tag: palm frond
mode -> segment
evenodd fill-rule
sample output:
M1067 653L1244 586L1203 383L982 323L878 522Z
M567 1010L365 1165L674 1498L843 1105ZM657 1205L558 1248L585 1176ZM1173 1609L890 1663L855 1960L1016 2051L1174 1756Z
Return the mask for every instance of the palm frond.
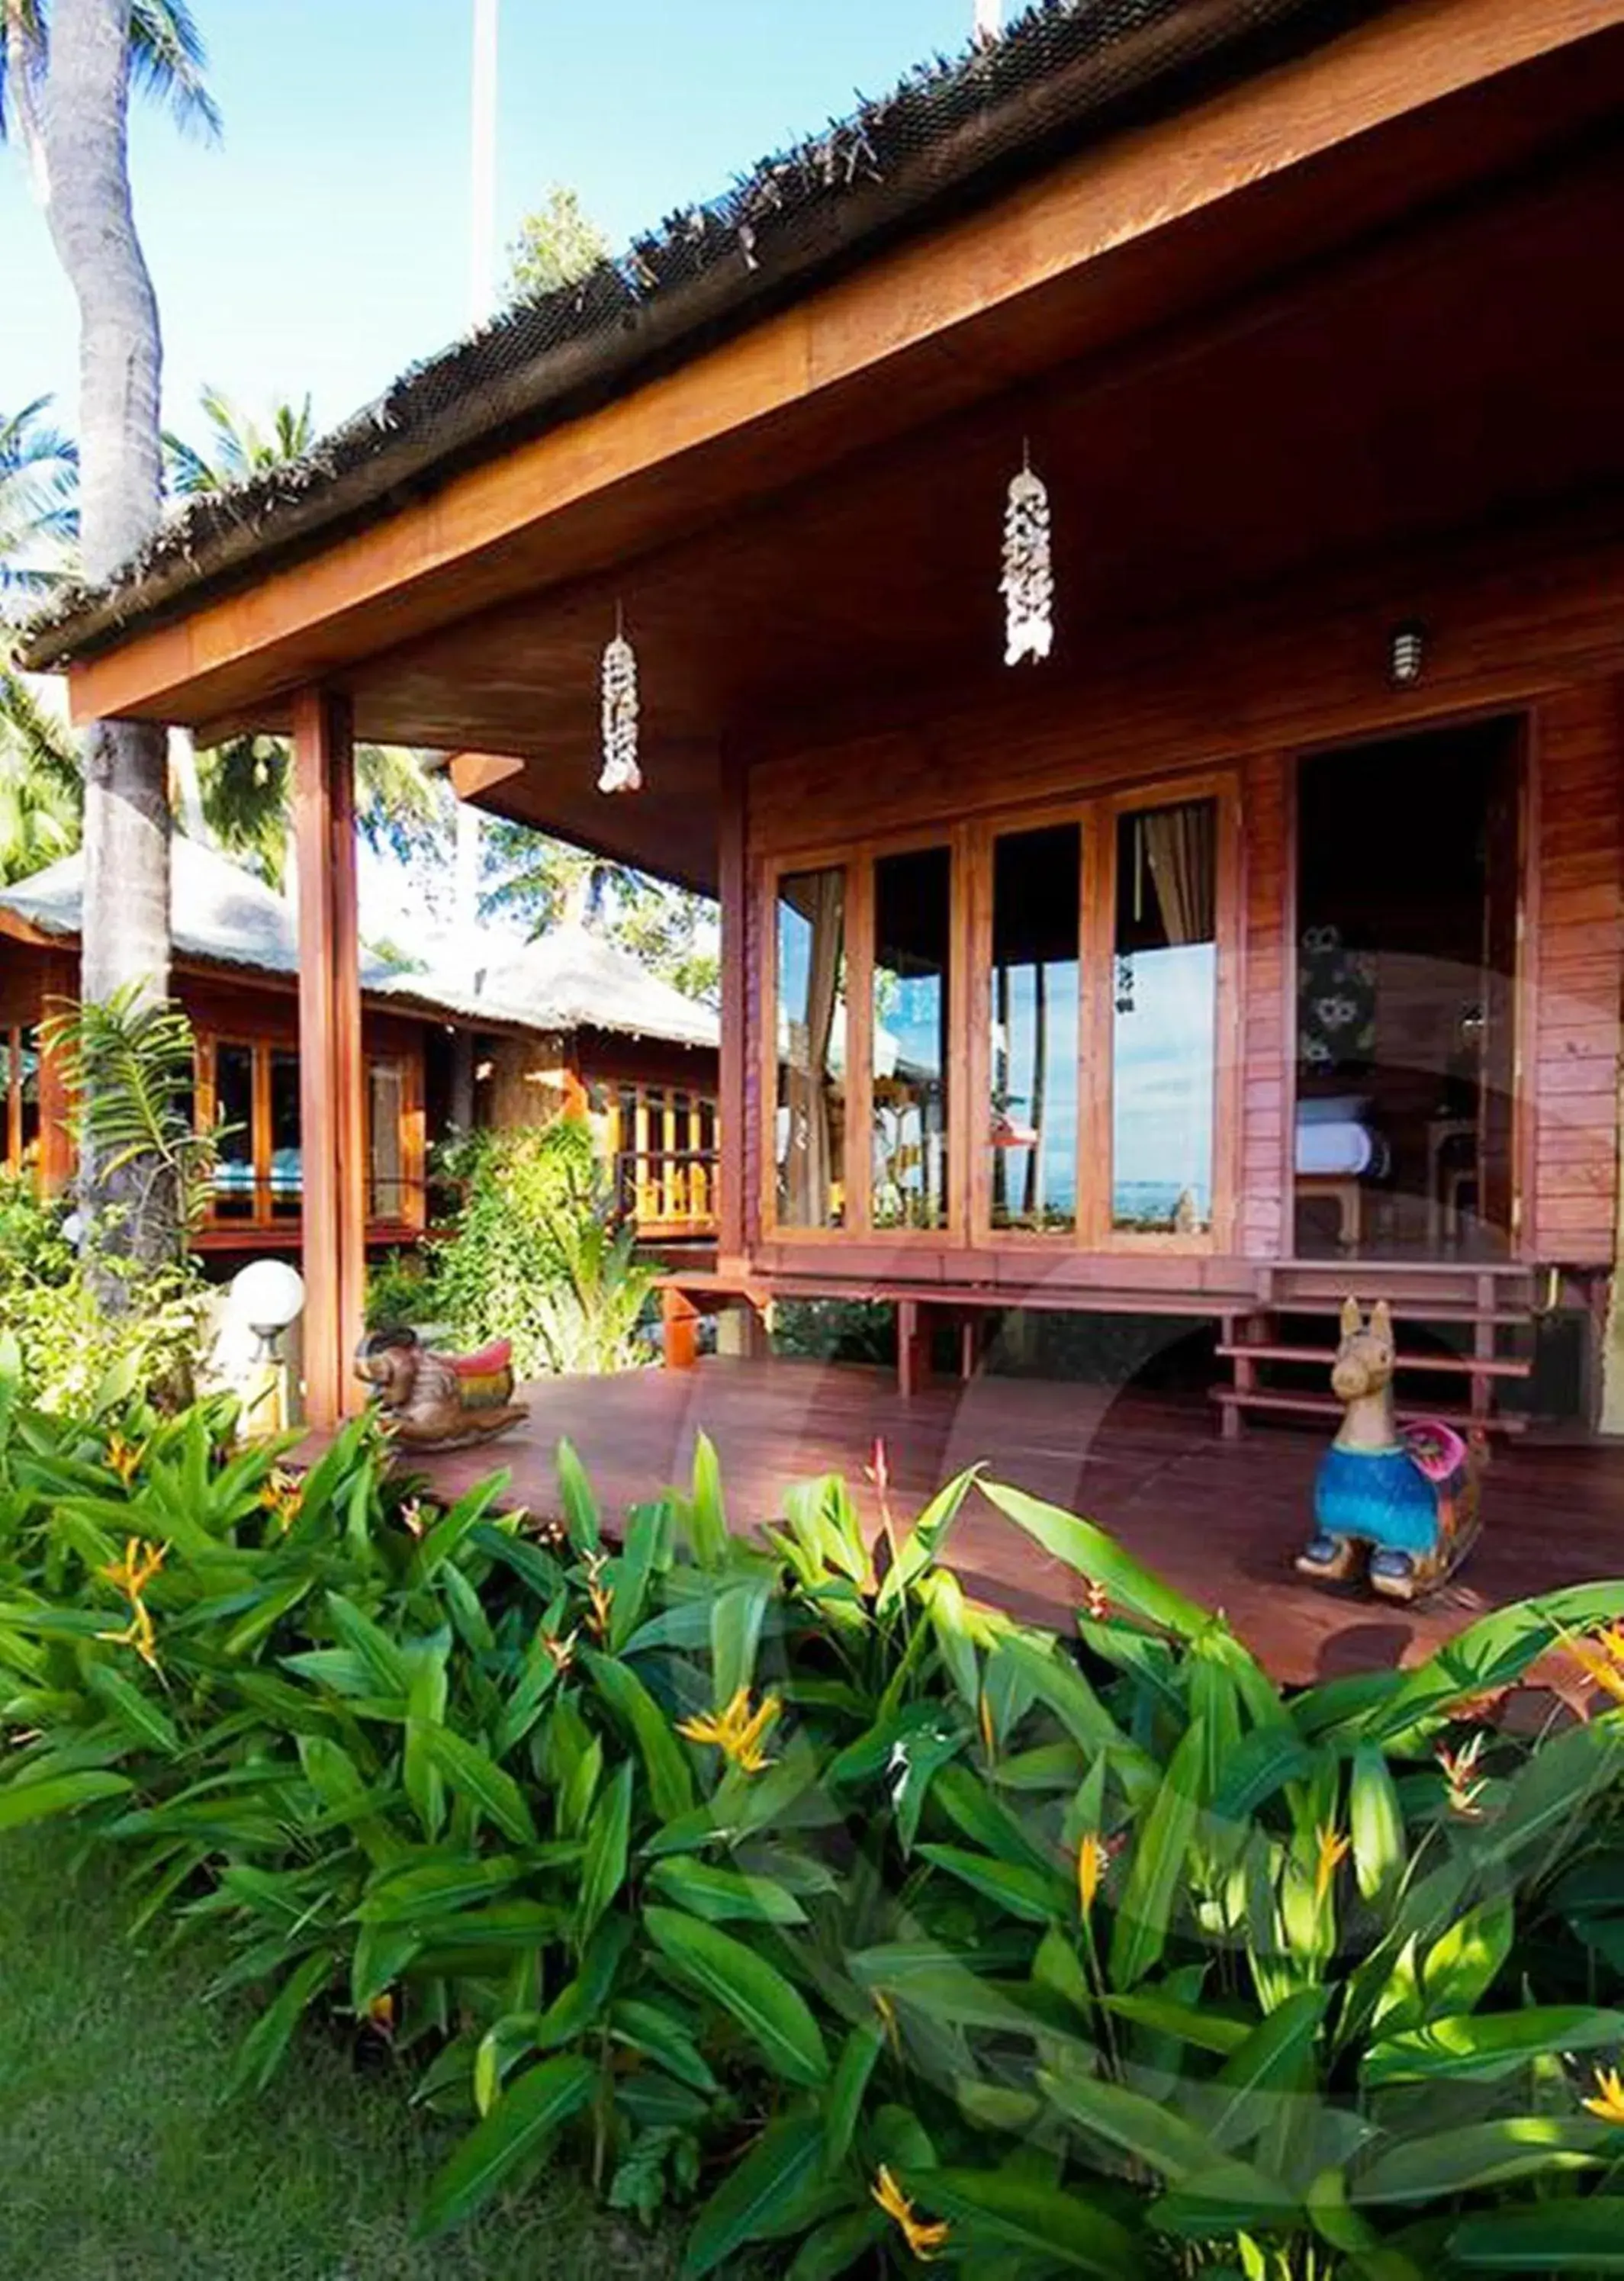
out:
M185 0L133 0L128 23L132 81L142 93L166 104L181 128L217 141L222 134L222 118L206 84L207 57L205 43Z
M43 418L50 398L43 396L0 420L0 592L37 592L61 577L63 567L44 557L64 553L76 540L78 530L78 462L75 445Z

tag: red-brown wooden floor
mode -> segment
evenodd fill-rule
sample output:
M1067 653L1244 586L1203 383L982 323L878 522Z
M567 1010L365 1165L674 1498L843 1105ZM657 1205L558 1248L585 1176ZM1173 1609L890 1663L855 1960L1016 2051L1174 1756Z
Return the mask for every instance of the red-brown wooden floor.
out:
M1313 1589L1294 1574L1291 1558L1306 1535L1321 1433L1258 1426L1235 1444L1219 1442L1206 1403L987 1375L963 1385L941 1380L905 1401L889 1372L847 1365L710 1358L691 1372L646 1371L607 1379L551 1379L526 1388L530 1424L497 1444L418 1461L440 1492L454 1493L499 1466L512 1471L511 1498L543 1518L558 1512L553 1458L560 1436L569 1437L592 1475L607 1519L689 1475L695 1433L701 1427L718 1446L732 1526L743 1528L774 1514L786 1483L831 1469L846 1474L869 1520L876 1519L873 1492L863 1477L877 1436L885 1441L899 1521L961 1465L986 1459L994 1475L1097 1520L1187 1593L1220 1609L1277 1676L1288 1683L1416 1658L1487 1607L1571 1582L1624 1575L1624 1446L1527 1443L1495 1454L1485 1487L1485 1531L1462 1575L1422 1610ZM1074 1596L1068 1574L981 1498L963 1510L948 1553L969 1589L1027 1616L1063 1624Z

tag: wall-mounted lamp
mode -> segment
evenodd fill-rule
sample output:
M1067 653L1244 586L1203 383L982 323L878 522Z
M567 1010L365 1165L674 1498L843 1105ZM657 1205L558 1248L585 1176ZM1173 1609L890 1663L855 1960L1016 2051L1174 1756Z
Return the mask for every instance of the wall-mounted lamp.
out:
M1418 621L1408 621L1395 628L1390 637L1389 653L1390 680L1396 687L1411 687L1419 681L1423 669L1425 648L1425 630Z

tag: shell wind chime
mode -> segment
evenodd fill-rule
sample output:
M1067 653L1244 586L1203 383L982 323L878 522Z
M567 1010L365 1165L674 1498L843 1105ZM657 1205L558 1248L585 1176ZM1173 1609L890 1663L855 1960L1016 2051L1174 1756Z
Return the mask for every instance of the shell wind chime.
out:
M1053 615L1054 585L1049 499L1046 487L1032 469L1025 450L1022 467L1009 483L1005 517L1001 591L1006 611L1006 665L1013 666L1025 658L1037 663L1050 656L1054 638Z
M617 608L615 634L602 653L601 683L602 766L598 786L600 793L608 794L639 791L643 782L638 759L638 697L637 657L625 636L621 614Z

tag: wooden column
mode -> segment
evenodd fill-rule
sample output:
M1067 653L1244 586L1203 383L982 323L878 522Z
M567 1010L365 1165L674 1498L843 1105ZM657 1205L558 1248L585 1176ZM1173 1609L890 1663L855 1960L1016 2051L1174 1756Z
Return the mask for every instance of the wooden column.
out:
M60 1195L70 1186L76 1170L72 1120L73 1105L58 1055L42 1053L39 1070L38 1095L39 1128L38 1188L46 1196ZM43 969L41 1013L43 1018L62 1011L76 1001L78 977L73 959L53 955Z
M361 1039L352 708L346 696L311 687L298 692L294 701L294 813L298 900L300 1078L302 1183L302 1264L307 1290L304 1332L306 1413L313 1427L329 1427L360 1405L360 1389L352 1372L352 1357L364 1316L366 1167L365 1074Z
M716 1117L716 1181L713 1206L717 1218L717 1269L725 1274L742 1272L747 1254L745 1184L747 1148L755 1145L746 1128L747 767L741 754L724 748L722 762L718 856L721 966L719 1093Z

